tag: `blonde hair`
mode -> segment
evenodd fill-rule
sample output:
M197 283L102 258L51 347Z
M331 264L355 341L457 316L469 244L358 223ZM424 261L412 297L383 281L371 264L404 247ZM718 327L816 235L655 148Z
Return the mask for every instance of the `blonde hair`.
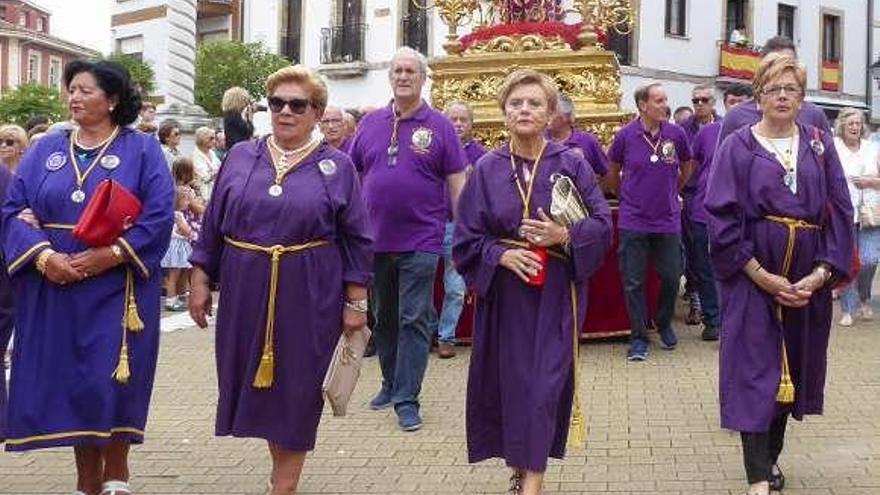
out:
M213 135L215 135L215 131L211 128L202 126L196 129L194 135L195 133L195 141L197 146L206 143L209 138Z
M23 151L28 145L29 140L27 134L23 128L14 124L8 124L6 125L0 126L0 139L5 139L9 138L14 139Z
M840 110L834 126L834 132L835 136L842 137L844 130L846 120L853 116L859 116L862 122L861 135L862 138L866 138L868 134L868 127L866 123L865 115L862 111L852 107L846 107Z
M548 103L548 110L551 114L555 112L558 104L559 96L559 92L556 84L550 77L543 73L532 69L519 69L507 75L498 93L497 102L503 114L505 111L506 102L509 97L511 92L517 87L529 84L536 84L540 86L546 95Z
M806 87L806 71L802 65L793 57L777 52L773 52L764 57L755 73L752 82L753 91L756 96L761 96L764 87L768 82L777 78L787 72L792 72L798 84L801 88L801 95L803 95Z
M228 89L224 92L221 104L221 109L224 113L232 111L235 112L242 112L252 101L251 96L246 89L236 86Z
M313 107L317 112L319 116L323 113L327 105L328 99L328 92L327 87L324 81L305 66L300 64L281 68L266 79L266 91L267 96L272 96L277 88L282 84L293 83L301 85L309 95L309 99Z

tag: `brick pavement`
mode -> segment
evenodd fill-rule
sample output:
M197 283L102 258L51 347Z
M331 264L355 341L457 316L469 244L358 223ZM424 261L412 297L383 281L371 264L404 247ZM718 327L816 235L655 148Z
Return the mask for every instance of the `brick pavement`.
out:
M716 378L717 344L702 343L696 326L680 332L681 346L672 353L653 348L648 362L631 364L624 361L625 341L591 342L582 347L582 390L589 428L587 451L572 451L564 462L552 462L546 477L548 493L617 494L743 494L745 482L737 436L719 429ZM325 413L319 433L318 446L307 461L299 493L472 494L505 493L508 473L498 461L472 466L466 462L464 430L464 396L469 350L460 348L459 358L443 361L432 358L423 391L425 429L415 433L399 432L392 411L372 412L365 405L379 384L377 359L369 358L349 418L335 418ZM268 455L261 441L213 437L215 395L212 333L187 329L163 335L160 362L146 444L132 449L133 487L138 494L219 494L262 495L268 474ZM825 416L792 423L782 464L788 480L787 495L880 495L880 333L880 320L833 332ZM0 494L70 494L73 486L73 457L67 449L23 454L0 453Z

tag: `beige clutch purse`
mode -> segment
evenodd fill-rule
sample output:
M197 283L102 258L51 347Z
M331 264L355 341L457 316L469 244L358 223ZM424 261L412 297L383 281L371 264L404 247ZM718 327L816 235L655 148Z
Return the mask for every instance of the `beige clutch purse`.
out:
M330 403L334 416L344 416L359 377L365 350L371 334L369 328L364 326L361 330L350 334L343 332L338 342L323 382L322 389L325 400Z
M577 223L589 217L589 212L584 203L572 179L567 176L560 174L554 174L550 177L553 184L551 192L550 216L557 222L562 225L567 227Z

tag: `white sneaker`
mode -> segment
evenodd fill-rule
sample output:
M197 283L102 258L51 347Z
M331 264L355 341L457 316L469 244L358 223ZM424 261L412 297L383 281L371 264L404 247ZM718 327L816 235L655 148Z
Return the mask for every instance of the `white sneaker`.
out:
M850 327L853 325L853 320L852 315L848 313L844 313L839 322L839 326Z
M871 305L863 305L859 310L859 315L862 320L870 321L874 319L873 311Z
M130 495L131 493L130 487L128 483L123 481L111 480L103 483L102 488L101 495Z

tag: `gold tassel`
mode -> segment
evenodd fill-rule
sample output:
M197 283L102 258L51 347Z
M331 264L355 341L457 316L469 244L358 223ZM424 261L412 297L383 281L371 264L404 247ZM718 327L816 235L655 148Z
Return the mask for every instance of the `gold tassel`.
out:
M269 388L272 386L274 379L274 355L271 348L264 348L264 350L252 385L256 388Z
M573 330L573 351L572 358L573 386L573 395L572 412L568 432L567 443L570 447L579 448L583 448L585 444L586 434L586 426L580 401L579 386L579 337L576 287L573 282L569 284L572 304Z
M788 364L787 353L784 342L783 340L782 353L782 368L781 377L776 397L776 401L783 404L789 404L794 402L795 394L795 388L791 378Z
M124 340L120 352L118 364L112 376L118 382L122 384L127 384L131 376L129 362L127 343ZM123 338L125 338L125 334L123 332Z
M133 332L138 332L144 329L145 325L138 313L138 309L135 294L133 274L129 267L126 271L125 304L122 325Z

